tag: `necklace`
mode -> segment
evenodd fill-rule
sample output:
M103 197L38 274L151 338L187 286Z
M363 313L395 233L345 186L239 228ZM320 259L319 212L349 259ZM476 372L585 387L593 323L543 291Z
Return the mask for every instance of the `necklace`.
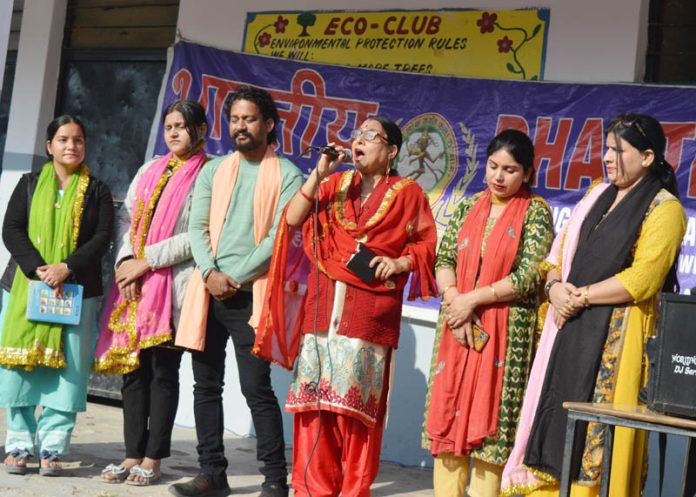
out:
M496 195L491 195L491 203L494 205L506 205L509 201L509 199L501 199L495 196Z

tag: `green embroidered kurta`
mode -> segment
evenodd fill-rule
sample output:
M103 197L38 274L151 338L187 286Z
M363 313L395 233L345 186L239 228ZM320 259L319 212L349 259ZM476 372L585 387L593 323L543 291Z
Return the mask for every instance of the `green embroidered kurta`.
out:
M485 438L482 447L471 452L471 456L489 463L500 465L505 463L512 449L515 437L515 432L531 363L541 278L539 272L539 264L546 257L554 237L552 216L547 203L538 196L533 196L524 220L522 239L510 274L508 278L518 298L509 303L508 332L502 391L497 432L492 436ZM456 274L457 258L457 240L459 231L471 208L479 197L480 192L464 200L458 205L449 222L439 248L435 269L452 268ZM429 383L425 409L426 417L429 410L433 377L437 367L437 359L443 328L444 312L439 313L432 357ZM429 449L429 441L423 422L423 446ZM487 227L485 237L491 232Z

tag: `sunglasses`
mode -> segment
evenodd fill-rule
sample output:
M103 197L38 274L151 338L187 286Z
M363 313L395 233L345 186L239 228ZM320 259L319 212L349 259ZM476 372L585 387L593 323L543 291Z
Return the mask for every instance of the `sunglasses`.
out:
M354 129L356 130L351 131L350 136L351 140L356 140L363 136L365 141L372 142L376 142L378 137L388 141L386 137L377 131L368 129L369 130Z
M623 119L619 121L621 125L625 128L631 129L638 132L644 138L651 144L651 141L637 120L623 120Z

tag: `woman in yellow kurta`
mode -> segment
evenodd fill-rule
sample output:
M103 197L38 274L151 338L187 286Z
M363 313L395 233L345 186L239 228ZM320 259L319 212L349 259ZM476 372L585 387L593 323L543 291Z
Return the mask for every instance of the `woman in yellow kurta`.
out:
M645 341L654 331L656 303L661 290L674 291L678 288L675 261L685 229L685 214L680 202L674 171L664 158L665 136L659 123L647 115L627 114L617 116L609 126L606 139L607 151L604 157L609 183L596 183L577 206L565 229L557 238L547 261L546 292L551 303L526 393L515 446L503 474L503 496L520 493L538 496L557 496L567 416L561 404L566 401L611 402L628 405L638 404L638 390L646 381ZM610 491L611 497L640 495L644 479L645 435L629 429L616 429ZM579 430L578 441L571 471L573 496L598 495L604 433L603 427L591 423L585 431Z

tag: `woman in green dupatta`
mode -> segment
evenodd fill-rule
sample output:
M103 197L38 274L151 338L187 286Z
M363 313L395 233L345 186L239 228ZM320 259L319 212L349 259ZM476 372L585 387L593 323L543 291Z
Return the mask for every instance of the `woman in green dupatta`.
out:
M85 155L85 131L81 121L65 114L53 120L48 126L46 147L50 160L39 171L23 175L11 197L3 225L3 240L12 257L0 284L3 289L0 316L0 406L7 408L7 425L5 470L11 474L26 474L27 459L34 454L34 445L38 434L38 446L41 456L40 475L57 476L61 473L60 457L67 452L77 412L85 410L87 385L96 339L97 298L101 293L101 258L108 248L113 226L113 203L108 187L89 175L89 169L83 162ZM27 297L30 280L40 280L61 292L65 282L77 283L83 286L83 300L80 324L73 326L31 321L26 319ZM36 406L42 406L40 417L36 418Z

